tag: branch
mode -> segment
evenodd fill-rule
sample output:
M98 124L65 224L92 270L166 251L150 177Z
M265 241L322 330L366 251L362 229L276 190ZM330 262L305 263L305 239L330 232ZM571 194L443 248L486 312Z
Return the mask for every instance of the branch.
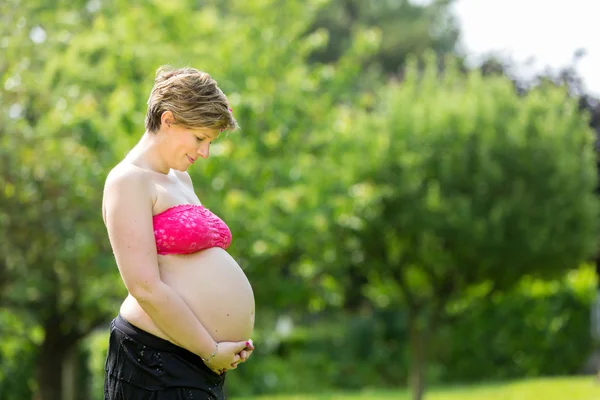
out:
M493 295L499 292L499 288L495 281L490 280L491 284L492 285L490 289L487 293L477 300L478 301L490 302ZM456 323L461 316L460 314L454 316L446 315L442 316L445 318L440 318L440 321L447 323ZM447 296L446 301L439 303L442 304L446 303L450 296Z
M90 322L84 329L73 329L68 333L64 336L63 341L65 344L74 343L78 342L89 334L95 329L110 319L110 315L103 315L97 317Z
M27 310L25 311L37 310L43 307L46 303L41 300L34 301L32 300L24 302L19 302L9 298L5 297L0 299L0 309L15 310L20 311Z

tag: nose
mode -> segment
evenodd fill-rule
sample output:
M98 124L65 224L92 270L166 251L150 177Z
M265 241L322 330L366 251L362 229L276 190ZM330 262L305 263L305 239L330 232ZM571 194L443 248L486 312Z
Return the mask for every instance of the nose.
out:
M205 159L209 157L209 148L210 144L208 143L203 143L198 149L198 153L200 156L201 157Z

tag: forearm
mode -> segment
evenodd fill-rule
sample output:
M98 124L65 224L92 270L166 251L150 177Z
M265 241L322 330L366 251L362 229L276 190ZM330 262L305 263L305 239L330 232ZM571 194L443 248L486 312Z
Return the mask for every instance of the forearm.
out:
M160 330L164 332L174 343L204 358L209 358L215 349L215 342L204 326L200 322L177 292L163 282L161 282L152 288L152 292L147 292L142 296L135 296L139 304L150 317Z

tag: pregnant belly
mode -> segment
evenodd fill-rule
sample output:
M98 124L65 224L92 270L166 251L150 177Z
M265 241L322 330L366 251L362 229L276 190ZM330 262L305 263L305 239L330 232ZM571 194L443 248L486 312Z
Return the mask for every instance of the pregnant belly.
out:
M216 341L239 341L251 338L254 325L254 315L255 309L253 292L250 283L242 270L235 260L224 250L220 248L213 248L189 255L168 255L159 257L159 268L162 281L175 290L183 299L197 318ZM131 323L157 336L167 339L167 337L141 308L135 299L129 296L121 308L122 315Z

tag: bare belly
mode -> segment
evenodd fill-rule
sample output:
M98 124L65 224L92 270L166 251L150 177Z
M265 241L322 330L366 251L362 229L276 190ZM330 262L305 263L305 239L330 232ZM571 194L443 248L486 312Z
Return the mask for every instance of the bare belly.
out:
M253 292L250 283L239 265L226 251L220 248L211 248L206 250L188 255L171 255L159 256L159 269L162 281L175 290L183 299L197 318L216 341L239 341L251 338L254 325L255 308ZM124 302L120 311L123 317L134 325L148 332L167 340L167 336L158 328L133 297L128 296Z

